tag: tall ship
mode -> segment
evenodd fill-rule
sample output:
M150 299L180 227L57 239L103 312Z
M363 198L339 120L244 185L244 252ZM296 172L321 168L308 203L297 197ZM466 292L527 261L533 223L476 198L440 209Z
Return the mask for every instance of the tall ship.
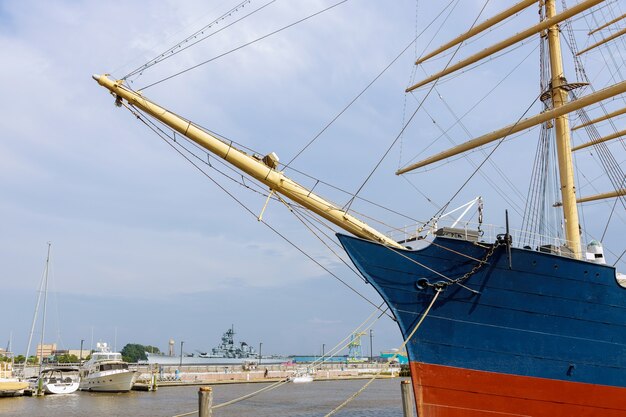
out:
M287 362L289 358L278 356L267 355L262 357L254 348L245 342L236 343L234 339L235 334L233 326L223 333L220 343L209 352L200 352L196 354L186 354L182 353L178 356L173 355L157 354L146 352L147 364L170 365L228 365L259 364L277 364Z
M335 204L285 175L289 164L283 165L275 153L248 153L229 141L159 105L128 85L127 78L113 79L106 75L93 75L96 81L112 93L118 106L126 107L141 122L158 126L160 136L169 130L176 141L183 137L206 150L216 160L226 162L269 190L266 197L287 205L292 212L307 210L327 225L344 230L335 236L364 279L378 292L396 321L405 342L417 410L420 417L479 416L626 416L626 277L615 269L624 257L624 224L611 216L626 207L626 177L622 169L625 131L618 129L626 110L612 107L625 102L626 83L621 76L625 60L622 48L604 50L624 43L626 15L621 12L622 1L583 0L572 4L550 0L522 0L486 19L480 13L466 22L470 30L418 58L415 65L436 61L444 68L405 89L418 102L414 115L427 110L423 105L439 82L454 80L523 43L536 42L539 59L539 87L532 103L522 103L507 94L482 117L487 127L500 106L517 107L520 115L508 125L396 170L399 176L415 170L423 181L444 181L432 172L443 169L449 177L457 174L447 163L481 147L484 157L458 189L449 190L452 197L427 220L409 228L396 227L393 234L381 232L363 221L350 206L362 186L345 205ZM508 213L497 213L505 227L489 229L483 221L483 200L475 200L476 222L462 221L459 215L451 224L443 225L447 208L455 196L478 181L471 181L503 143L528 138L528 130L540 131L535 162L530 168L528 193L521 232L510 229ZM587 230L580 212L588 202L611 201L601 213L622 238L609 252L596 237L605 233ZM611 189L583 195L575 183L583 178L574 161L583 150L593 150L599 175ZM536 21L516 34L462 59L456 56L493 30L518 25L517 16L534 10ZM590 79L581 56L600 50L611 53L604 63L610 76ZM586 29L601 40L587 41L585 49L578 48L576 24L589 24ZM432 2L428 7L441 7L447 13L455 2ZM521 163L498 175L521 171L525 166ZM574 67L576 80L565 71L566 64ZM493 178L486 178L477 188L486 188ZM577 146L573 146L572 131L576 131ZM410 116L398 138L414 118ZM539 106L535 116L527 114Z

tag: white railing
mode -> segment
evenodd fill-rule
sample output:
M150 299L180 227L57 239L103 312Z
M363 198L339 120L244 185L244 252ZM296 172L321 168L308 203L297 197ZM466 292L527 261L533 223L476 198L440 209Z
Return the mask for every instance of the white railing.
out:
M504 235L507 229L503 226L488 224L484 224L480 225L475 222L469 222L453 220L441 220L427 227L423 227L423 223L419 224L408 225L394 230L387 233L388 236L398 242L409 242L417 240L432 238L437 230L446 227L453 227L467 237L474 235L479 231L478 242L494 243L499 235ZM556 248L563 246L565 242L564 238L538 234L516 229L510 229L509 232L512 238L512 243L514 247L524 247L536 250L541 246L552 245Z

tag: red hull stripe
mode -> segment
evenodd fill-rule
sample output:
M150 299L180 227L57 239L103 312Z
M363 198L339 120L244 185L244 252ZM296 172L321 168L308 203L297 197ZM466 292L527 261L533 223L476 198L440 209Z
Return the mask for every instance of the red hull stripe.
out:
M622 388L607 386L520 376L411 362L410 366L414 390L419 417L476 417L481 416L494 417L517 416L548 417L570 417L574 416L597 417L626 417L626 388Z

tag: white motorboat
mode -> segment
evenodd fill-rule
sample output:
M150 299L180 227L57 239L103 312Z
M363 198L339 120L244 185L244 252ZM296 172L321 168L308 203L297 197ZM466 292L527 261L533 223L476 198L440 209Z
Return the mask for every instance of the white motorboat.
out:
M307 383L312 382L314 378L313 377L312 373L307 370L298 370L289 380L294 383Z
M89 361L86 362L81 370L80 390L102 392L123 392L130 391L136 380L139 372L129 370L128 363L124 362L120 353L110 351L109 346L105 343L97 343L97 347L98 351L93 353Z
M38 378L31 383L31 389L36 390L41 383L41 388L45 394L67 394L72 393L78 390L80 382L79 369L70 367L66 368L63 367L44 369Z

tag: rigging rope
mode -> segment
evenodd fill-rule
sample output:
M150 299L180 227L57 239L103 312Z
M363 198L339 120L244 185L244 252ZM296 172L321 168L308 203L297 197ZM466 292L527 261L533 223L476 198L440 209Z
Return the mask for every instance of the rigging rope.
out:
M128 109L132 114L171 147L219 188L237 203L246 211L258 220L258 216L240 200L204 171L198 164L193 161L173 144L166 139L167 134L159 128L154 126L153 122L149 119L143 118L140 111L136 108L123 103L124 107ZM262 219L258 221L263 224L280 237L287 243L344 285L365 301L373 306L379 308L370 300L320 262L314 258L280 232L275 228ZM394 319L390 314L384 311L390 318Z
M400 351L405 348L406 344L410 341L425 319L429 313L432 307L442 291L440 288L435 290L435 293L430 303L422 316L411 332L398 349L393 358L397 357ZM336 413L361 394L378 376L382 369L381 369L359 390L354 394L339 405L334 409L325 415L324 417L329 417Z
M272 0L248 14L221 28L219 30L207 35L204 37L183 47L182 45L191 41L199 36L204 34L204 32L241 9L247 4L251 3L252 0L245 0L234 7L210 23L167 50L158 55L146 63L132 71L123 77L121 78L124 80L134 75L143 73L146 69L163 61L211 37L230 27L248 17L263 9L276 1L277 0Z
M454 194L450 197L448 201L444 206L446 209L448 206L465 187L469 182L473 178L499 147L505 140L509 136L506 133L502 138L498 140L496 144L493 148L478 166L474 171L465 181ZM511 127L511 131L521 121L530 110L535 103L539 100L540 96L537 96L520 117Z
M317 365L323 364L339 353L347 347L349 347L352 342L351 337L358 333L366 333L383 315L382 313L377 316L370 324L367 324L378 311L378 309L372 312L369 317L339 342L335 346L329 350L328 355L324 354L321 358L312 362L308 367L312 368ZM381 307L384 305L384 301L383 301L379 307ZM385 310L388 310L388 306Z
M401 130L392 142L388 148L358 189L353 195L357 196L371 178L396 143L402 136L404 132L424 103L436 86L440 78L434 80L430 88L424 97ZM486 0L484 4L469 30L470 30L475 26L490 0ZM443 70L447 69L458 52L461 48L463 44L461 43L456 47L454 55L452 54ZM344 207L345 211L349 211L349 210L354 200L354 197L348 201Z
M451 0L433 21L423 29L421 33L416 36L382 71L378 73L374 79L369 83L338 113L292 158L285 166L287 169L293 161L297 158L319 138L324 132L352 106L374 83L407 51L420 37L434 22L455 0Z
M368 317L343 339L332 348L328 353L332 353L334 350L337 353L346 348L351 342L346 343L350 337L358 332L366 331L370 328L381 318L383 314L381 314L371 323L365 327L364 327L384 304L384 301L380 306L371 313ZM256 391L211 407L211 410L221 408L248 399L261 393L275 389L289 382L289 378L285 378L270 385ZM198 409L194 411L172 416L175 417L184 417L198 413ZM326 362L317 360L308 365L311 367ZM329 359L335 354L329 355L321 358L327 357ZM396 358L397 354L393 356Z
M334 4L308 16L298 20L260 37L223 53L178 72L150 84L140 89L141 90L146 90L146 89L183 74L216 60L222 57L256 43L283 31L332 9L348 1L349 0L341 0Z
M264 392L272 390L281 386L289 382L288 377L272 384L268 386L262 388L256 391L242 396L234 399L211 407L211 410L218 409L226 406L231 405L255 396ZM198 414L198 410L194 410L194 411L176 415L172 417L183 417Z

